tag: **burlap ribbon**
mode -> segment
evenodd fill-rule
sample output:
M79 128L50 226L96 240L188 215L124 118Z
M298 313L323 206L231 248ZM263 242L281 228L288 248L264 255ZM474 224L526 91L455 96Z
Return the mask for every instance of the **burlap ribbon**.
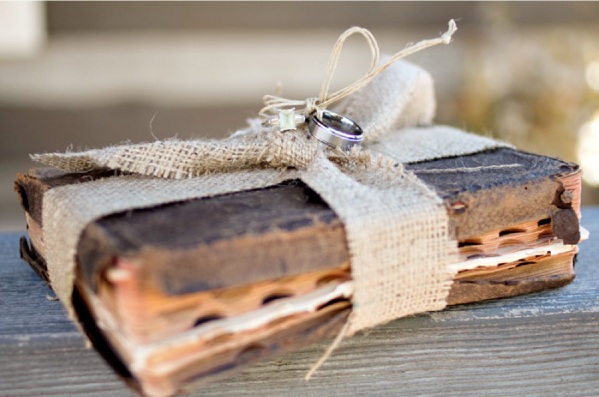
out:
M77 153L58 153L34 155L35 160L73 172L87 171L97 167L116 169L134 174L50 189L44 197L43 224L50 279L58 296L70 311L77 241L85 225L102 216L124 210L263 187L298 178L314 190L333 208L344 223L350 255L352 276L354 284L353 309L347 328L349 334L404 316L444 308L454 274L449 265L457 261L456 242L449 238L447 214L441 199L428 187L403 167L403 163L468 154L503 145L495 141L471 135L449 127L430 126L435 108L432 79L424 70L404 62L397 62L371 79L358 91L346 97L335 111L352 118L363 127L367 141L363 148L347 153L329 149L309 137L303 128L282 133L256 119L250 121L249 127L224 140L160 141L144 144L118 146Z

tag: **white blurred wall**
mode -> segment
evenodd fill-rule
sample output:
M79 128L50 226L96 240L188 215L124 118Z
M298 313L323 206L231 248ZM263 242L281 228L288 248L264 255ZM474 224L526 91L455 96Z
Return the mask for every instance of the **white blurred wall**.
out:
M40 51L46 40L46 24L45 3L40 1L2 1L0 4L0 59L11 59L27 57L31 57L35 55Z

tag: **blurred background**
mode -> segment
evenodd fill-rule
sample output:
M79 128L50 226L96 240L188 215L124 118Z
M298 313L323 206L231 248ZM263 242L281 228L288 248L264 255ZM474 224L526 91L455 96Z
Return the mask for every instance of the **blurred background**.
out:
M216 2L4 2L0 2L0 230L24 230L24 220L11 184L16 173L36 165L28 161L28 153L97 147L129 141L140 142L177 136L183 138L224 136L241 126L261 108L261 96L282 87L284 96L300 98L317 95L331 48L341 31L358 24L374 32L383 53L392 53L419 39L435 37L446 29L448 19L457 18L459 27L451 46L433 47L408 59L430 71L436 82L438 105L436 121L508 141L520 148L580 163L585 171L584 205L599 204L599 3L557 2L309 2ZM368 51L363 41L351 38L343 54L332 88L339 88L360 76L368 67Z

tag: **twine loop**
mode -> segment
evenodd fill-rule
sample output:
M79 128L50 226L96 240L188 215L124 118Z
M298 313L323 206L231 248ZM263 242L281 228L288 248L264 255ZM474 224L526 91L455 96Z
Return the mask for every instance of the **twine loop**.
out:
M453 35L457 30L456 20L451 19L448 23L448 29L438 37L433 39L423 40L415 44L410 45L394 54L387 61L379 66L380 52L378 44L373 34L367 29L360 27L351 27L341 34L337 40L330 55L321 89L317 98L312 97L301 100L296 100L268 94L263 97L264 106L259 112L259 116L264 120L276 115L279 110L293 108L303 108L302 113L306 118L315 113L320 117L322 112L329 106L345 98L359 90L399 60L422 50L440 44L450 44ZM339 90L329 94L332 79L337 68L340 55L347 39L355 34L359 34L367 41L371 55L371 61L367 73L352 83Z

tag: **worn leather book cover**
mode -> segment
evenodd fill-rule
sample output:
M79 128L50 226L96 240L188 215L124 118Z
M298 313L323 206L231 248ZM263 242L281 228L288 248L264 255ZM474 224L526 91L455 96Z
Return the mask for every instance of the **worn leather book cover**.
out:
M122 376L146 395L167 396L185 389L186 384L209 381L250 363L274 357L338 333L352 307L345 286L352 281L343 223L319 196L300 181L292 180L266 188L127 211L105 216L85 226L77 248L77 277L73 305L91 341ZM449 218L450 233L458 243L460 260L447 302L452 305L516 295L565 285L574 279L573 263L579 241L580 171L577 165L504 147L469 155L415 163L405 165L442 198ZM30 241L22 240L21 254L46 281L42 211L44 193L56 187L116 176L113 170L70 175L54 169L35 169L17 176L15 186L26 214Z

